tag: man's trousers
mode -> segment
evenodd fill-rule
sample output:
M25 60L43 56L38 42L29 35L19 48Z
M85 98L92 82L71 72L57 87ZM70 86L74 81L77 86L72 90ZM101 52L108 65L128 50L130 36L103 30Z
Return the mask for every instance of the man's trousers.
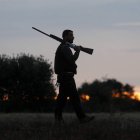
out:
M58 75L57 77L57 81L59 84L59 93L57 97L55 111L55 119L61 120L62 118L62 113L67 101L67 97L69 97L70 101L72 104L74 108L76 114L79 120L80 119L81 119L85 117L85 114L82 108L79 94L78 94L74 78L74 73L73 75L69 74L65 74L67 75Z

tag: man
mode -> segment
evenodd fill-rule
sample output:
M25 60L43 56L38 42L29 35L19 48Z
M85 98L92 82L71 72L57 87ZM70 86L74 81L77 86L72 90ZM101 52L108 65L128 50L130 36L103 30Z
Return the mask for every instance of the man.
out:
M74 31L68 30L64 30L62 34L63 39L63 43L60 44L56 51L55 58L54 66L54 70L57 75L57 83L59 83L59 93L56 102L55 115L55 119L57 122L61 122L63 121L62 112L65 105L67 101L67 97L69 97L71 102L73 106L77 116L80 122L87 122L93 119L95 117L90 117L85 114L82 108L80 98L76 88L75 80L74 79L74 75L77 74L77 67L76 63L75 63L79 56L80 52L80 46L76 46L74 47L75 53L73 54L70 48L72 47L71 42L72 44L74 39L73 32Z

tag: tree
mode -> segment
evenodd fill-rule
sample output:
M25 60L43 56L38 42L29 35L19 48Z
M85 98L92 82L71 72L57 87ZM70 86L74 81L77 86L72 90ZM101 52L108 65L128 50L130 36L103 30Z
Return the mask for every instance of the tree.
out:
M103 81L97 80L96 80L91 83L83 83L81 87L78 90L78 91L80 95L84 94L88 94L90 96L90 100L88 103L91 110L109 111L113 112L114 106L117 106L118 109L122 109L125 101L126 102L125 106L127 109L129 105L132 104L132 98L131 98L134 94L134 87L128 84L125 84L125 85L115 79L104 79ZM126 103L127 104L127 108L126 105Z
M0 87L7 90L8 92L10 102L11 100L15 108L21 109L23 103L27 102L32 104L35 103L36 101L40 102L37 107L43 108L41 103L43 103L45 99L46 100L51 100L56 95L52 80L53 71L51 67L51 63L50 63L42 57L44 56L35 57L32 55L21 54L14 57L9 57L5 55L1 55L0 58ZM33 106L32 110L33 109L35 104L34 105Z

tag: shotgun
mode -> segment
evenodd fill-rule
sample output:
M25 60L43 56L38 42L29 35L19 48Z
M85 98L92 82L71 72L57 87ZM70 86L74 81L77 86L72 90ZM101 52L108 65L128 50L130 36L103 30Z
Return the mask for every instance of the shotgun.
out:
M34 27L31 28L49 37L58 41L62 43L63 41L64 40L52 34L48 34ZM92 55L94 49L88 48L87 48L80 46L80 50L84 52ZM68 43L66 44L69 44L71 48L73 48L77 45L70 43L66 42Z

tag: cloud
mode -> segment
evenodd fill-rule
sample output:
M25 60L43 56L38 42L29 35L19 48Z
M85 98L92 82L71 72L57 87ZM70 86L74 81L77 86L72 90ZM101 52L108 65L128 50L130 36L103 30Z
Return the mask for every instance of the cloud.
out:
M136 48L132 49L128 48L130 49L126 49L127 52L136 53L140 53L140 48Z
M122 22L114 24L115 27L140 27L140 21L138 22Z

